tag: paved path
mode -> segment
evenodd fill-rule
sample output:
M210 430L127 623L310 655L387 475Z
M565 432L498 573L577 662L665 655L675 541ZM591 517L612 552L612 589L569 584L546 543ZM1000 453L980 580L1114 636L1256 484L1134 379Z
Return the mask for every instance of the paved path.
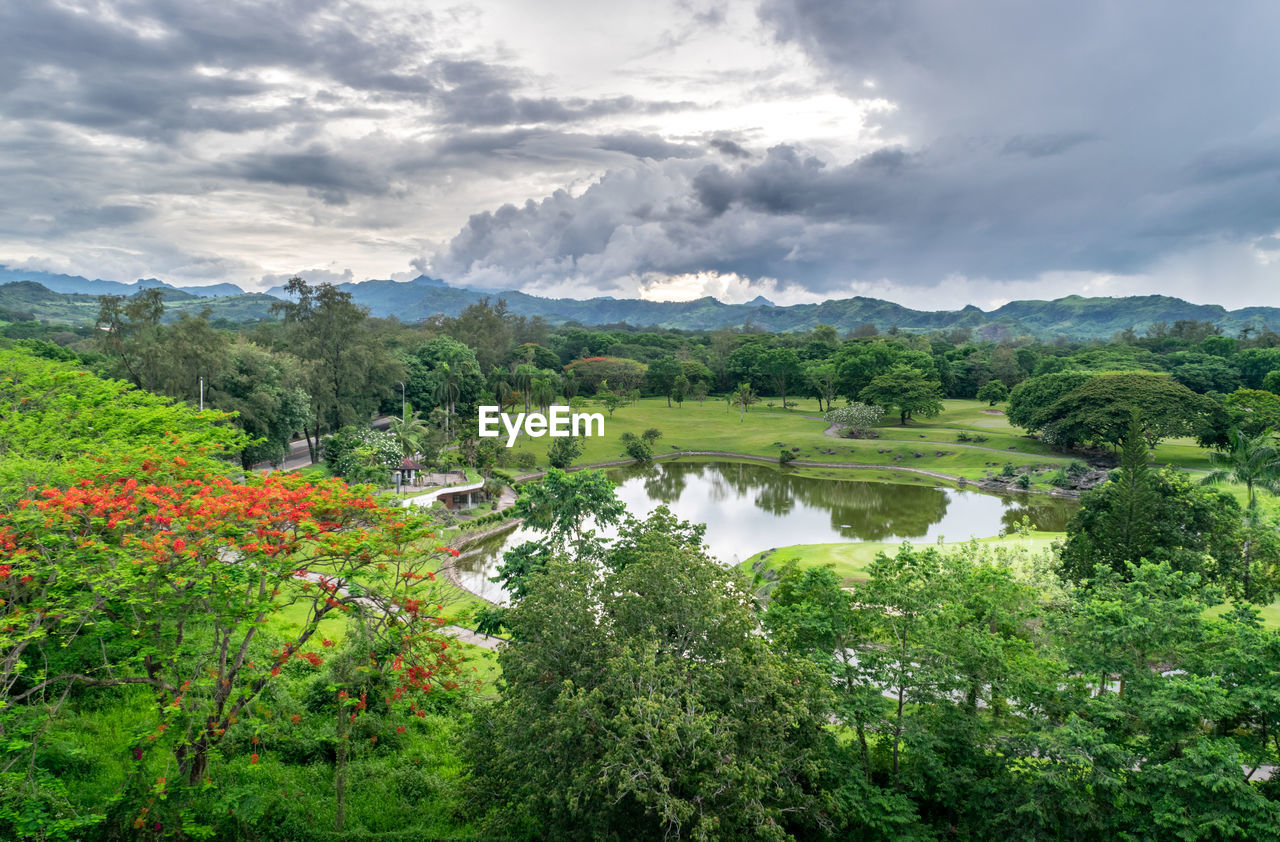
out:
M278 470L286 471L294 471L312 464L306 438L304 437L290 442L289 451ZM371 428L383 430L387 429L390 424L391 416L381 415L373 418L370 423ZM264 462L254 466L254 470L269 474L277 469L269 463Z
M496 650L507 642L504 638L480 634L473 630L457 625L445 625L438 628L441 633L458 640L492 650ZM350 593L345 580L315 571L302 570L297 573L297 577L316 584L331 583L335 585L334 593L340 597L349 597ZM383 601L368 597L356 597L350 602L386 614L390 608ZM451 567L447 566L444 570L448 579Z

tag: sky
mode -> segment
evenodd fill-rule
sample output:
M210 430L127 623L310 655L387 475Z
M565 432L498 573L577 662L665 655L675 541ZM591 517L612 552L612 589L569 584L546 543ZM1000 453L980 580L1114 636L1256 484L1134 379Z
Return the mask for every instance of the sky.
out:
M1280 304L1280 54L1280 4L1259 0L1219 4L1178 0L969 0L815 0L603 2L500 0L455 5L401 0L0 0L0 264L121 281L153 276L182 286L227 282L259 290L299 273L313 282L433 276L455 285L584 298L604 295L680 301L708 294L734 304L762 295L782 305L865 294L923 309L996 306L1013 299L1161 293L1231 307Z

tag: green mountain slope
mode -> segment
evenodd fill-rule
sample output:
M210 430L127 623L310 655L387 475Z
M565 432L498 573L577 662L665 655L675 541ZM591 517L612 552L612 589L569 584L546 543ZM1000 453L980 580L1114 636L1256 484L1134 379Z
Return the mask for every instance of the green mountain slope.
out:
M879 299L860 297L789 306L756 303L730 306L710 297L684 302L659 302L629 299L548 299L516 291L490 293L448 286L441 281L423 276L407 282L367 281L339 285L375 316L415 321L438 315L454 316L478 300L503 298L513 313L540 317L557 324L573 321L588 325L617 324L688 329L708 329L754 325L773 332L807 330L826 323L847 332L869 322L883 331L893 327L912 332L969 328L979 337L998 338L1029 334L1042 338L1104 339L1130 327L1140 332L1154 323L1190 319L1210 321L1232 336L1246 328L1280 331L1280 308L1258 306L1229 311L1218 305L1198 305L1164 295L1111 298L1071 296L1051 301L1014 301L987 313L972 305L956 311L920 311ZM56 323L91 323L97 312L97 296L53 292L37 283L27 281L0 285L0 309ZM260 293L200 298L194 292L166 289L167 319L209 308L214 319L245 321L272 318L270 306L281 299L273 295ZM280 287L269 291L281 295Z

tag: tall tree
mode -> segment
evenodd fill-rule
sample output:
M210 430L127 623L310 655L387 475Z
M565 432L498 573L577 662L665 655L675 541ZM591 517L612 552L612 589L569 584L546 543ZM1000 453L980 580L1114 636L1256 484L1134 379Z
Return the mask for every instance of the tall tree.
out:
M937 380L931 379L922 371L904 364L896 366L886 373L875 377L861 393L859 399L868 403L872 403L888 408L897 406L900 416L900 424L905 425L908 419L918 416L931 417L940 414L943 408L941 385Z
M1091 578L1099 565L1125 576L1130 564L1168 562L1176 569L1211 575L1229 576L1239 552L1240 507L1232 497L1221 492L1206 492L1193 485L1184 474L1167 470L1156 472L1151 470L1144 426L1132 413L1120 468L1113 472L1109 481L1083 494L1080 509L1067 526L1068 537L1061 554L1064 573L1076 580ZM1206 556L1213 560L1208 570L1205 565Z
M284 352L272 353L250 342L238 342L227 348L225 364L209 386L206 397L208 406L225 411L237 413L235 421L254 440L240 453L242 465L246 470L261 462L280 464L286 456L293 437L312 424L310 398L302 388L302 367L296 358Z
M1240 430L1234 430L1229 437L1230 448L1224 452L1210 452L1210 464L1214 470L1201 481L1206 484L1217 484L1228 481L1246 485L1247 503L1245 511L1245 532L1242 551L1242 566L1241 570L1243 593L1247 599L1258 601L1263 594L1256 591L1253 575L1254 534L1259 528L1259 514L1256 490L1261 489L1273 494L1280 494L1280 452L1274 432L1268 431L1252 437Z
M673 356L664 356L650 364L645 374L645 386L657 394L665 396L669 407L671 406L671 396L676 378L683 374L683 365Z
M756 363L756 374L762 378L780 395L784 409L788 389L801 375L801 367L799 359L795 351L789 348L772 348L760 355Z
M663 508L642 522L629 521L614 547L584 547L577 557L555 559L508 615L515 640L499 654L504 678L495 707L476 717L471 737L475 790L488 808L491 831L520 838L604 838L785 839L787 830L817 805L815 757L829 744L824 725L830 697L816 671L802 659L775 651L762 634L749 592L738 577L704 554L701 530L678 522Z
M823 411L823 402L826 401L826 410L832 409L831 402L837 393L838 379L838 370L834 362L825 359L812 361L806 364L804 368L804 377L810 385L819 403L819 410Z
M130 297L115 295L100 296L97 326L105 331L101 342L103 350L117 358L134 386L152 391L157 391L162 356L161 347L161 321L165 308L162 290L150 287Z
M319 459L319 435L322 430L336 430L349 424L364 424L383 398L391 394L391 384L402 376L399 366L370 332L366 310L353 304L350 294L326 283L313 286L299 277L293 277L284 288L291 299L273 305L273 311L283 313L292 351L304 360L307 388L312 400L313 429L306 430L313 463Z
M745 413L753 403L758 402L758 398L751 386L750 383L743 383L730 395L730 403L740 409L740 424L744 419Z

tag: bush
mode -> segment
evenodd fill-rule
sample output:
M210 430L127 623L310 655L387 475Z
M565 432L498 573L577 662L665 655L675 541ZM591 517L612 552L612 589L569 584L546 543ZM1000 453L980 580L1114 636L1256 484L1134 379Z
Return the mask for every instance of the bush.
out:
M781 465L785 465L793 461L796 457L794 453L788 450L784 449L780 452L779 462Z
M583 446L583 439L578 435L553 439L548 449L547 454L548 460L551 466L562 469L568 468L576 458L582 454Z
M1029 474L1024 474L1019 476L1016 483L1020 488L1029 489L1032 484L1031 478Z
M1016 469L1013 463L1007 462L1001 467L1001 477L1010 478L1014 477L1016 473Z
M642 462L650 461L653 457L653 449L650 442L629 432L622 434L621 439L627 456L634 460Z
M832 410L826 413L825 418L828 423L836 428L853 430L857 433L865 433L883 418L884 411L882 407L855 402L843 407ZM855 434L846 437L863 437Z
M516 456L515 461L517 467L523 471L531 471L536 469L537 465L536 457L532 453L522 452Z
M401 450L393 435L386 432L348 426L325 438L322 443L323 460L333 474L353 483L387 484L390 479L390 472L399 466L401 459Z

